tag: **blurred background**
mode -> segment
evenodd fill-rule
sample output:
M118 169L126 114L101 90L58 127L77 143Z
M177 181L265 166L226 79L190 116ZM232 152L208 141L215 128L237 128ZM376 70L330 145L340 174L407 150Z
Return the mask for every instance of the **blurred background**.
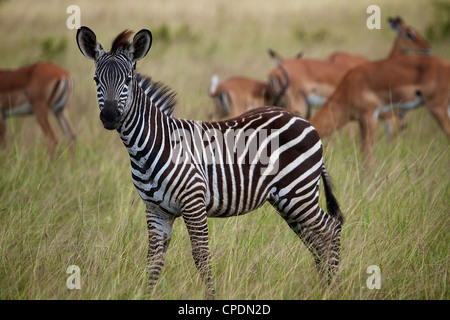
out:
M267 55L267 49L272 48L287 58L302 51L307 58L324 58L333 51L344 51L365 56L371 59L380 59L387 56L396 35L389 27L387 20L390 16L402 16L405 22L418 30L432 44L434 54L443 58L450 58L450 11L448 2L441 0L418 0L413 4L407 1L379 1L375 3L381 8L381 30L369 30L366 26L366 21L370 15L365 11L374 1L360 1L356 2L323 0L309 1L292 0L270 1L245 0L239 1L214 0L206 2L201 0L183 1L178 0L126 1L110 1L106 2L45 0L37 2L18 0L19 1L0 1L1 33L3 44L0 48L0 68L15 68L41 60L48 60L58 64L72 73L76 83L72 109L73 118L86 113L95 114L95 88L92 84L93 64L86 61L77 48L75 40L76 30L68 30L66 23L71 14L65 12L72 3L81 9L81 25L86 25L95 31L99 40L107 49L118 33L125 29L138 30L148 28L152 31L154 39L150 54L138 64L138 70L170 85L178 94L180 103L177 109L177 115L195 119L205 119L205 112L214 109L206 91L211 77L215 72L222 80L230 76L241 75L265 81L274 64ZM75 126L80 125L80 119L74 120Z

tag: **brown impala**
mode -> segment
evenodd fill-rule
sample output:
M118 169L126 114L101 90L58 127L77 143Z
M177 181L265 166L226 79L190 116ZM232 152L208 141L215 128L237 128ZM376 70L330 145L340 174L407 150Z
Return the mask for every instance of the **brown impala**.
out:
M406 25L401 17L397 16L396 18L389 18L388 21L391 28L398 33L387 59L410 53L414 53L431 54L432 48L425 39L421 36L419 32L410 26ZM327 57L328 60L337 64L342 64L352 68L369 60L364 57L343 52L334 52Z
M220 83L217 76L212 76L209 93L215 104L216 108L216 113L210 117L214 119L219 119L227 117L235 117L252 108L263 106L269 104L268 87L266 83L245 77L232 77Z
M424 104L436 119L446 134L450 139L450 116L448 110L450 102L450 63L437 57L420 55L407 55L365 64L357 67L348 72L333 94L312 118L310 121L322 138L328 135L348 122L354 120L359 122L366 168L371 167L373 157L375 130L379 113L385 112L393 108L408 110Z
M67 116L67 110L66 106L71 94L73 87L73 83L70 74L66 71L51 63L42 62L23 67L15 70L0 70L0 144L4 149L6 146L5 131L6 133L6 120L9 116L34 114L47 139L49 156L52 158L58 140L52 127L49 121L50 112L54 113L64 133L68 136L72 156L74 152L75 135L73 132L72 126Z
M289 110L295 113L305 115L309 105L322 105L326 100L334 91L346 73L352 68L370 61L363 57L346 53L337 52L330 55L327 60L304 59L293 58L282 61L281 65L286 71L290 80L290 84L286 91L286 103ZM390 25L398 34L390 53L388 59L411 52L428 54L432 51L430 45L422 38L418 32L411 27L407 26L401 18L389 18ZM269 74L269 87L275 97L278 94L284 82L285 77L278 67ZM309 117L309 111L307 117Z

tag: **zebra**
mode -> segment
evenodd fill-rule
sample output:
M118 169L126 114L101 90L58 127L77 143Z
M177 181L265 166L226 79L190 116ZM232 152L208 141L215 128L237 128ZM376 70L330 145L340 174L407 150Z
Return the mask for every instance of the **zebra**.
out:
M305 120L281 108L268 106L251 110L235 118L218 122L205 122L186 120L173 117L172 113L176 102L175 93L166 86L134 71L137 62L147 55L152 43L152 35L149 29L144 29L135 34L130 44L129 38L134 33L126 29L116 37L109 52L105 51L92 30L84 26L78 29L76 37L78 47L84 56L94 61L96 69L94 79L96 83L101 122L106 129L117 131L130 157L132 181L145 205L149 244L147 256L149 294L153 291L159 277L172 234L172 226L175 219L182 216L189 234L194 262L206 286L206 298L214 300L215 296L210 259L207 218L237 216L257 209L267 201L275 207L279 213L312 253L321 278L330 283L338 270L341 231L344 218L333 192L332 182L325 168L321 141L315 129ZM320 177L323 181L328 213L321 209L318 204ZM200 139L182 140L188 135L197 137L202 132L214 132L216 136L205 134ZM262 154L270 149L269 163L262 163ZM222 144L218 143L212 148L213 142L220 139L217 134L225 138ZM236 151L238 140L243 147L241 155ZM269 132L259 140L256 136L265 130ZM205 160L205 154L214 155Z

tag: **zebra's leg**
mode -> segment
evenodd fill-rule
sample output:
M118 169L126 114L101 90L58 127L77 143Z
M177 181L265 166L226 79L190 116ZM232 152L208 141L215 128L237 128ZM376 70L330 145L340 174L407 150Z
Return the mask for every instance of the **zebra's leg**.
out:
M338 270L340 246L341 223L331 217L320 208L310 217L313 221L309 224L298 222L290 223L291 228L296 232L312 253L314 257L318 271L323 279L330 283L335 276ZM305 220L309 220L307 217Z
M200 274L206 285L206 298L210 300L215 299L215 292L212 279L212 272L209 258L210 258L208 234L207 217L206 210L204 202L199 201L188 208L185 208L182 215L188 231L192 248L192 253L196 267L200 273Z
M316 183L297 195L295 189L289 194L294 197L286 197L274 204L290 227L302 240L313 255L316 263L317 268L322 277L330 283L338 269L339 259L341 229L342 224L340 220L330 215L321 209L318 204L319 194L319 183Z
M148 273L148 293L151 293L156 284L165 261L165 254L169 245L172 234L172 226L176 216L173 216L152 211L150 208L146 207L146 216L149 239L149 244L147 257Z

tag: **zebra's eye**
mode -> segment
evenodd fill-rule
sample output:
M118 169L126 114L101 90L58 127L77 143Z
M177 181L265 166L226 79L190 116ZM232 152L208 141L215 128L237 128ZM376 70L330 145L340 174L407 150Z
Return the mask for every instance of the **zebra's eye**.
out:
M128 75L126 79L126 83L129 84L130 83L132 79L132 75Z
M99 84L99 80L97 76L95 74L93 78L93 79L96 83L98 85Z

